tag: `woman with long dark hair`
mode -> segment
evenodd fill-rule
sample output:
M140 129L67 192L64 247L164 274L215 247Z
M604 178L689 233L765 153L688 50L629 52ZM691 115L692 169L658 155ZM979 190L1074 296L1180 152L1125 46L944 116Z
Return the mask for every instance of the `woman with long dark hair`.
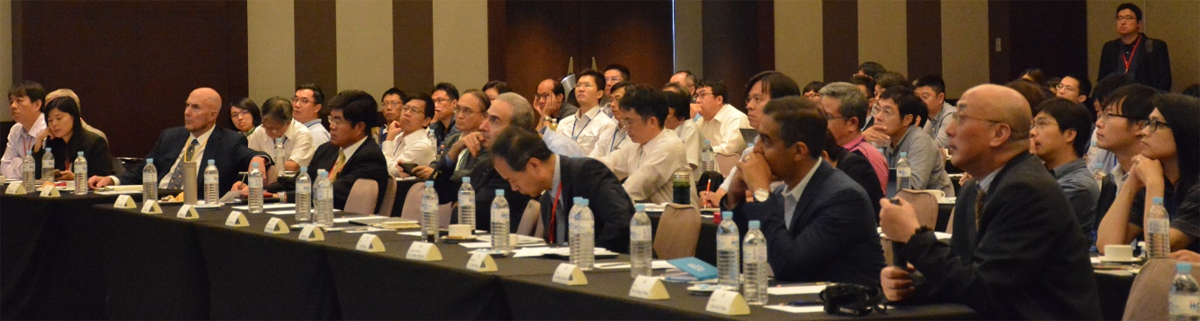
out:
M83 128L80 118L79 107L71 97L59 97L51 100L42 108L47 127L33 148L37 173L42 171L41 159L48 147L55 160L55 180L74 180L74 173L70 170L78 152L82 151L88 163L88 176L107 176L112 174L113 164L113 157L110 152L107 142L99 136Z

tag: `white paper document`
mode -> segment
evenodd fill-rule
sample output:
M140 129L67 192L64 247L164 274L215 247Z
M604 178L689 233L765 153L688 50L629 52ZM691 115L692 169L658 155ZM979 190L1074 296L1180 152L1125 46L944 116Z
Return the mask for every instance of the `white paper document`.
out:
M268 210L289 209L294 209L295 205L296 204L290 203L279 203L275 204L264 204L263 207L264 211ZM243 205L241 206L233 206L232 208L235 210L249 211L249 205ZM294 210L293 210L292 214L294 214Z
M818 294L827 287L823 284L809 284L807 285L795 285L783 286L769 287L767 292L771 295L786 295L809 294Z
M632 265L628 262L614 262L612 263L598 263L594 265L597 269L603 270L622 269L630 269ZM652 269L668 269L674 267L665 260L653 260L651 266Z
M766 305L765 308L772 309L789 313L811 313L824 312L824 307L819 305L807 306L801 306L773 305Z

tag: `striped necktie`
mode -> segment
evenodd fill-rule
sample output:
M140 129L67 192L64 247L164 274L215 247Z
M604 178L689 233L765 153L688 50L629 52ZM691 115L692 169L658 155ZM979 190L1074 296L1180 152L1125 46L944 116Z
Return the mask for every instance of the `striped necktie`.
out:
M197 145L199 145L198 140L194 138L190 143L187 148L184 155L180 155L183 159L178 163L171 175L171 180L166 189L181 189L184 180L183 176L184 172L183 168L185 162L190 162Z

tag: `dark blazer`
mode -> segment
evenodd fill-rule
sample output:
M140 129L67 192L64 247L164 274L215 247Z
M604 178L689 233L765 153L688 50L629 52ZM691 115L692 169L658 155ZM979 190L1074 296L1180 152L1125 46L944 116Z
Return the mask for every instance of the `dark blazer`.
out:
M875 221L878 222L878 216L881 206L878 200L884 197L883 189L877 188L871 188L881 186L879 178L870 162L863 155L856 152L850 152L843 149L843 151L838 159L837 169L842 171L864 189L875 213Z
M786 186L778 187L766 202L749 202L734 209L735 217L743 216L750 220L760 220L763 232L767 239L768 260L779 280L790 282L803 282L822 281L843 282L874 286L879 284L880 270L884 267L883 252L873 212L865 190L842 172L821 161L796 204L790 230L784 223L785 195Z
M1144 34L1140 34L1141 39L1133 55L1133 61L1130 66L1129 73L1137 83L1153 87L1164 92L1170 92L1172 84L1169 53L1167 44L1161 40L1148 37ZM1105 43L1102 49L1097 81L1113 73L1124 73L1125 67L1122 58L1122 42L1119 38Z
M476 192L476 228L490 231L491 218L490 213L492 203L496 195L495 190L500 189L505 191L505 199L509 205L510 218L509 225L510 232L515 232L531 197L512 190L511 186L494 168L489 153L481 152L470 174L472 185ZM452 223L457 223L457 215L451 218ZM453 193L458 193L456 188Z
M483 168L476 168L480 164L479 160L487 153L486 149L481 149L480 154L472 156L468 150L464 149L461 153L466 153L466 157L462 159L464 163L458 164L456 159L453 165L446 157L446 153L461 137L463 133L455 133L446 139L445 144L446 147L429 166L434 170L434 174L431 179L435 182L435 187L439 196L439 204L445 204L457 201L458 197L457 194L462 184L462 177L468 177L477 172L482 173ZM478 182L473 182L472 187L478 192ZM452 219L457 223L455 215ZM455 170L456 166L460 169Z
M593 212L595 223L595 245L615 252L628 253L630 233L629 226L634 210L632 201L615 175L602 163L594 159L585 157L575 158L557 155L560 166L560 181L562 185L562 192L559 200L561 205L556 208L561 213L567 213L574 204L573 197L582 197L589 200L589 207ZM539 199L542 212L542 222L547 231L555 227L550 225L550 217L555 197L547 191Z
M951 246L938 242L931 231L915 234L899 252L924 275L926 282L917 286L916 301L925 300L957 302L969 306L983 316L999 319L1098 319L1102 317L1094 274L1087 250L1088 246L1069 203L1054 179L1035 156L1025 152L1009 161L991 183L984 201L979 231L975 227L975 202L978 187L974 181L968 183L958 198Z
M67 169L67 164L73 164L78 152L83 151L88 164L88 177L95 176L105 176L112 175L114 159L110 152L107 142L99 136L87 130L83 130L73 135L71 142L65 142L60 138L48 140L45 147L50 147L55 160L55 169L62 171ZM44 148L32 154L35 161L36 173L41 173L42 169L41 159L45 152Z
M368 137L358 149L348 159L342 170L333 182L334 198L334 208L343 209L353 186L358 179L363 178L375 180L379 187L376 208L382 200L385 192L387 180L392 178L388 173L386 161L378 144ZM327 142L318 147L308 168L307 173L315 184L319 168L330 172L336 162L340 148ZM295 180L281 180L270 185L266 189L273 192L284 191L288 193L288 199L295 199ZM408 191L397 191L397 197L403 197Z
M270 164L271 158L265 153L252 150L247 147L247 138L240 133L215 125L213 131L208 140L202 158L197 160L201 163L197 171L197 183L202 185L204 172L207 165L207 160L213 159L219 172L220 191L229 191L234 183L242 179L238 172L247 171L254 156L261 156ZM153 158L159 181L170 174L171 166L175 164L176 160L183 152L183 148L191 138L189 131L182 126L165 129L146 158ZM142 183L142 171L127 171L119 176L121 183L126 185Z

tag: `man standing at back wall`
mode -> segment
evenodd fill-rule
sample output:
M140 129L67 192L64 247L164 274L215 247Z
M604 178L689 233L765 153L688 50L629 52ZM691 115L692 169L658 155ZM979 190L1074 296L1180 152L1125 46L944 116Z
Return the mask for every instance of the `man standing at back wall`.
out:
M1148 37L1141 31L1144 27L1142 10L1138 6L1131 3L1123 3L1118 6L1116 12L1116 28L1119 38L1105 43L1102 49L1099 70L1097 79L1102 79L1109 74L1122 73L1131 75L1136 82L1166 92L1171 90L1172 80L1169 54L1167 44L1161 40Z

